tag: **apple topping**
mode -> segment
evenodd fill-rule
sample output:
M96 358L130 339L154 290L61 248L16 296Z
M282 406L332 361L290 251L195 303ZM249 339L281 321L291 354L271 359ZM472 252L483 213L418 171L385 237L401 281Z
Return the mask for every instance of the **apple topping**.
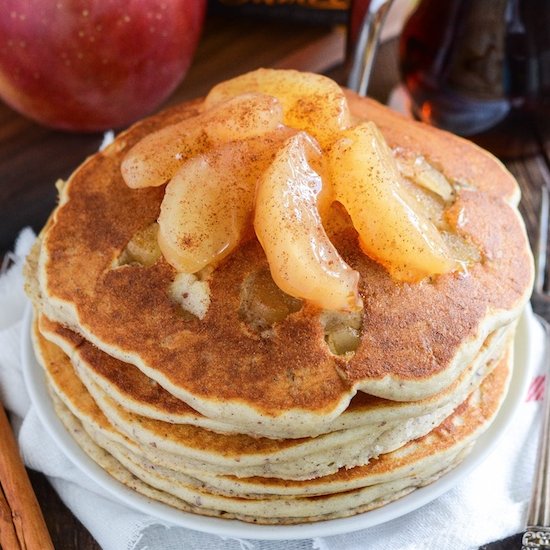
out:
M302 306L302 301L291 296L282 291L275 283L268 269L263 269L248 276L243 283L241 295L240 317L254 330L263 332L271 328L274 324L283 320L289 315L300 310Z
M348 266L328 238L322 225L317 204L323 185L320 175L311 168L311 162L320 162L321 153L318 146L307 134L301 132L289 139L277 154L273 162L262 175L257 186L254 226L259 240L266 254L273 279L279 288L291 296L305 299L323 309L344 310L357 310L363 306L358 293L359 274Z
M421 166L421 171L408 171L404 166L399 157L398 164L402 175L407 175L401 181L409 194L415 201L414 208L434 225L440 233L451 255L464 265L480 261L481 257L479 249L460 235L460 228L451 214L455 211L451 206L455 191L445 176L422 157L417 156L410 165L417 168Z
M338 132L350 125L350 115L345 95L339 86L329 78L317 74L290 70L258 69L219 84L212 89L205 99L205 108L210 108L233 97L249 92L258 92L278 98L282 104L285 124L296 129L303 130L315 138L324 146L332 139L334 133Z
M274 132L258 138L231 142L190 159L184 164L167 185L158 220L159 227L158 242L164 257L176 270L187 273L194 273L209 265L215 265L231 252L252 230L252 219L256 181L268 166L280 145L293 131L282 127Z
M163 185L172 177L185 161L205 152L214 146L227 142L255 137L269 132L282 126L282 107L276 98L258 93L247 93L227 100L200 114L150 134L133 146L122 161L121 170L124 181L130 188L138 188Z
M158 224L155 222L137 231L128 243L116 262L114 267L131 264L139 264L147 267L153 265L161 255L161 252L157 242Z
M448 202L452 200L453 196L453 188L443 174L430 165L423 156L418 156L413 164L414 173L413 177L414 181L424 188L433 192L440 196L444 201Z
M411 204L416 212L420 214L423 218L428 219L440 232L449 229L445 219L445 214L446 202L438 195L417 184L416 181L402 178L400 182L403 187L412 200Z
M453 187L444 175L427 161L424 156L420 155L415 156L409 155L406 156L397 154L397 158L398 166L401 174L412 180L417 184L441 197L446 202L450 202L454 195Z
M213 269L255 231L268 261L269 271L254 273L243 282L239 315L253 329L263 333L302 307L304 300L325 311L320 317L328 347L334 354L348 356L355 351L360 340L362 301L358 289L360 275L345 262L330 239L357 238L364 253L387 269L393 279L408 282L463 269L468 263L479 260L479 251L464 238L451 215L456 187L423 156L399 149L393 152L374 123L366 121L350 128L350 116L344 92L333 81L313 73L261 69L216 85L207 96L198 115L150 134L129 150L122 163L122 175L129 188L166 185L158 222L134 235L122 255L129 261L151 266L161 254L178 273L169 293L187 315L205 318L209 303L208 285L201 276L205 269Z
M360 342L360 332L362 324L362 317L361 312L349 312L325 311L321 316L321 323L324 329L325 336L325 340L331 352L337 355L346 355L355 352Z
M348 212L359 235L361 247L365 253L386 267L396 279L413 282L430 275L446 273L461 267L461 262L453 256L437 228L415 203L403 184L393 155L382 135L374 123L368 122L344 131L341 138L333 144L328 153L328 165L335 198L342 203Z

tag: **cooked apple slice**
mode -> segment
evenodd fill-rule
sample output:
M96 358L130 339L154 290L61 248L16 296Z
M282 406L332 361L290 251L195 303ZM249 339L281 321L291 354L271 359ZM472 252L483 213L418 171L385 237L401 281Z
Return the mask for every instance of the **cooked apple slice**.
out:
M126 155L122 162L121 169L124 180L129 187L136 188L161 185L167 182L187 159L204 152L213 146L229 141L246 139L267 133L282 125L282 108L277 98L257 93L251 93L232 98L198 115L150 134L137 143Z
M303 130L313 136L324 146L331 140L334 133L348 127L350 123L350 115L346 99L342 90L335 82L328 78L317 74L290 70L258 69L219 84L212 89L205 99L205 106L209 108L233 97L248 92L259 92L277 97L283 105L284 123L296 129Z
M358 293L359 274L348 266L328 238L323 227L317 206L317 202L323 186L321 178L311 167L312 162L318 162L321 152L316 144L306 133L301 132L289 139L277 154L273 162L260 178L257 189L254 224L256 234L266 254L273 279L278 286L289 295L307 300L321 308L333 310L356 310L361 308L362 303Z
M395 159L384 138L374 123L367 122L345 131L340 139L332 145L328 154L328 167L335 198L342 203L348 212L359 235L361 247L366 254L386 267L396 279L413 282L430 275L446 273L461 267L461 262L453 257L441 234L420 209L414 207L415 202L400 182L400 176Z
M408 156L398 155L396 159L400 172L420 186L434 193L440 197L446 202L451 202L454 193L453 188L445 176L433 166L421 155Z
M293 131L283 127L266 135L253 139L230 142L189 160L184 164L167 185L158 220L159 227L158 240L160 248L166 260L180 272L195 273L207 265L215 265L232 251L252 229L253 209L256 181L272 160L278 148Z
M287 294L280 289L273 280L269 269L262 269L247 276L243 282L241 290L241 304L239 310L240 317L254 330L261 332L267 330L277 323L283 320L289 315L300 310L303 302Z
M131 240L127 243L126 252L130 260L145 266L151 266L157 261L161 254L157 241L158 227L158 223L153 223L135 233Z
M321 324L324 328L325 340L328 345L331 352L337 355L346 355L355 352L359 345L361 336L362 316L362 312L346 312L324 311L320 318Z

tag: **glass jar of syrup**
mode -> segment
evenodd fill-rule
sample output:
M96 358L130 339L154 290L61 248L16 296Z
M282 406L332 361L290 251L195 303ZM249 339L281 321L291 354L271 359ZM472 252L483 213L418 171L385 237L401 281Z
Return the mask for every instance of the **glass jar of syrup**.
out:
M422 0L405 25L400 42L400 63L403 80L412 101L413 114L419 119L468 138L501 157L508 158L532 154L540 150L541 142L550 136L550 0Z

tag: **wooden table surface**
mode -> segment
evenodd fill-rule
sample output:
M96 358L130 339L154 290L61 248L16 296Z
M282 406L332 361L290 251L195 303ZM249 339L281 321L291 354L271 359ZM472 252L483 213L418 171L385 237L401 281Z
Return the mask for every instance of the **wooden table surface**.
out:
M192 67L185 80L169 100L168 104L203 95L218 81L261 66L268 67L293 68L322 72L342 82L345 72L342 66L345 36L342 28L314 27L286 22L209 17ZM103 137L99 134L68 134L41 127L17 114L0 102L0 204L2 208L0 219L0 248L3 253L10 249L20 229L28 225L39 231L55 204L56 193L53 185L57 178L65 178L89 155L96 151ZM31 471L31 478L44 513L55 547L66 550L91 550L99 547L86 530L61 502L43 475ZM530 237L535 236L540 189L544 181L550 183L549 163L542 143L539 155L524 159L507 161L506 165L519 180L523 193L521 209L525 217ZM391 41L381 46L369 94L384 102L398 77L396 41ZM516 548L520 540L516 537L490 547L495 550Z

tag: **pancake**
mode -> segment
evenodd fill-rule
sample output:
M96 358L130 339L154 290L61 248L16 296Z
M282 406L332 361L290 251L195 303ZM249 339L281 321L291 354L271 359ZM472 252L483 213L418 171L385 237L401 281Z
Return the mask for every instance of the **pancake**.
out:
M94 442L87 433L78 419L63 403L61 399L52 393L52 398L55 411L67 430L87 455L118 482L142 495L186 512L195 512L194 507L145 483L127 470L115 458ZM203 515L221 516L225 514L212 511Z
M52 384L59 394L73 396L73 401L83 399L87 410L95 410L97 405L102 414L94 412L95 423L103 426L110 424L127 438L135 442L144 454L169 467L182 468L187 472L204 471L231 474L239 476L264 475L289 479L306 479L335 472L339 467L348 467L366 463L373 456L396 449L408 441L426 433L448 416L461 400L448 404L435 412L421 417L392 423L388 422L335 432L315 438L280 440L256 438L241 434L222 435L194 426L172 425L138 416L123 410L79 370L80 378L76 375L68 358L59 348L42 339L35 328L35 347L40 350L41 361Z
M349 516L382 506L411 492L412 488L407 488L366 505L327 516L312 516L300 519L290 518L264 519L260 522L254 517L233 514L209 509L192 505L168 493L153 487L134 475L110 454L97 444L93 440L83 428L81 423L63 404L60 399L53 396L57 414L82 449L97 463L116 480L126 486L147 497L183 511L227 519L237 519L254 523L277 524L291 524L332 519ZM446 472L441 472L428 480L424 480L425 484L431 483ZM450 465L447 470L451 469L459 463L463 456L459 456L455 464ZM467 455L467 450L461 454Z
M256 475L298 480L330 475L340 468L366 464L372 457L395 450L411 440L423 436L444 420L467 396L459 394L449 403L432 413L394 423L388 422L335 432L320 437L285 440L259 439L240 434L220 435L198 427L172 425L138 416L122 409L77 367L80 378L75 373L68 357L56 346L45 340L35 327L35 347L40 350L41 361L52 384L58 393L73 397L80 405L72 405L72 409L84 407L93 412L94 422L102 430L117 431L117 439L122 445L140 453L161 465L188 473L202 472L232 474L241 477ZM491 372L498 360L494 359L486 371ZM129 446L127 439L133 442Z
M178 465L183 461L189 470L232 474L238 476L265 475L286 479L309 479L330 474L342 467L351 467L368 462L372 457L398 448L410 440L424 435L446 418L454 410L451 404L429 415L393 424L378 425L339 431L315 438L277 440L252 438L238 434L226 436L212 433L200 428L171 425L170 430L166 424L127 413L95 387L89 385L92 395L107 418L117 429L137 442L141 449L147 449L149 457L154 448L154 456L162 453L165 461Z
M171 505L198 513L209 515L222 515L260 523L293 523L342 517L377 507L436 479L464 457L474 441L487 427L496 413L506 391L510 373L510 352L478 389L438 427L429 434L408 444L397 451L382 455L365 466L339 470L335 475L308 481L289 481L260 477L244 479L211 477L210 481L215 484L215 491L209 491L209 485L161 468L126 450L103 431L97 429L89 408L81 405L83 395L71 396L60 391L64 384L58 384L55 390L64 401L73 404L91 440L108 451L108 455L94 447L75 422L74 418L68 420L67 410L61 414L62 419L69 424L79 443L95 460L98 455L106 470L125 483L133 480L131 484L135 489L159 500L166 494L179 500L168 499ZM225 495L219 494L218 479L223 479ZM161 492L148 491L149 486Z
M80 373L82 378L96 385L116 403L131 413L166 422L196 425L220 433L244 433L258 436L262 433L253 426L241 426L239 432L234 425L214 421L205 417L172 395L131 365L112 358L73 332L41 315L39 319L40 334L62 348ZM445 405L450 401L461 402L490 370L491 360L500 357L516 326L502 328L490 335L475 360L452 385L435 395L418 402L398 402L381 399L360 392L352 400L348 408L336 419L323 427L323 433L394 421L403 421L428 414ZM314 437L320 434L309 434Z
M256 238L246 241L208 276L209 306L203 317L183 316L168 292L177 272L162 257L152 265L121 264L120 260L132 236L158 219L164 187L129 189L122 180L119 163L130 148L151 131L198 114L202 102L187 103L145 120L119 136L108 148L87 160L69 179L59 204L42 236L37 268L38 288L36 303L47 316L75 332L113 358L137 367L142 373L204 417L245 431L254 425L258 435L289 438L323 433L346 409L358 390L380 398L405 402L426 399L450 387L475 360L489 335L515 322L528 299L533 279L532 259L523 225L516 208L520 192L514 179L495 158L466 141L421 124L407 121L372 101L347 93L349 106L356 120L374 120L395 152L420 155L439 169L454 188L455 198L450 213L460 219L460 234L479 248L482 258L462 273L449 273L415 283L396 282L387 271L360 251L355 232L347 228L330 236L345 261L360 274L359 291L364 304L359 345L354 353L343 356L332 353L325 339L321 311L307 303L275 325L268 335L251 330L241 315L243 284L268 267L265 255Z

